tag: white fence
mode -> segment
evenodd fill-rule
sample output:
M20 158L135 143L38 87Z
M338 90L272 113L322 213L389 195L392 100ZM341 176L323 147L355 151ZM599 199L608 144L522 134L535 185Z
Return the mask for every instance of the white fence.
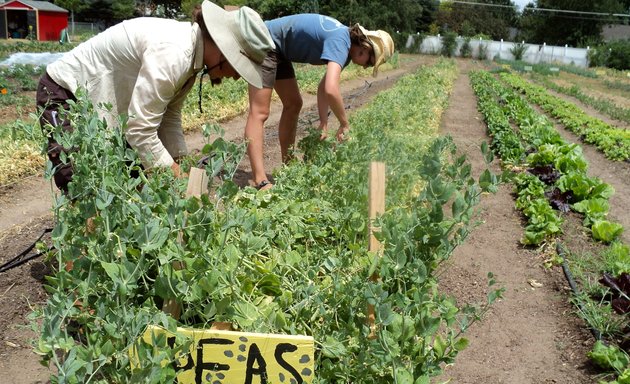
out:
M566 46L556 46L532 44L525 43L525 51L522 58L523 61L532 64L544 63L569 64L584 68L588 68L588 53L589 49L579 48L574 48ZM514 56L510 51L517 43L511 42L475 39L471 39L470 44L473 58L479 58L480 46L485 46L486 55L485 59L491 60L497 58L509 60L514 60ZM439 54L442 47L442 39L439 35L425 37L419 48L419 53L434 54ZM460 56L461 52L461 48L464 41L463 37L458 37L455 55ZM407 41L406 47L409 48L413 46L415 36L411 35Z
M80 22L74 22L70 21L68 24L69 33L73 35L83 33L88 33L97 34L103 30L102 26L94 23Z

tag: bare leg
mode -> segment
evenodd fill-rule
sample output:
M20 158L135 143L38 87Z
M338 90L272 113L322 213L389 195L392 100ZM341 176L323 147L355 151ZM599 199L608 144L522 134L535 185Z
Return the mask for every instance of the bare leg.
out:
M300 111L302 107L303 103L299 90L298 84L295 78L289 79L277 80L275 84L275 89L283 105L278 131L283 163L290 160L290 151L295 143L297 125Z
M264 124L269 115L272 90L271 88L266 88L258 89L250 85L249 88L249 113L245 129L245 137L248 141L248 146L247 150L251 165L252 171L252 178L256 185L267 179L263 158L264 134Z

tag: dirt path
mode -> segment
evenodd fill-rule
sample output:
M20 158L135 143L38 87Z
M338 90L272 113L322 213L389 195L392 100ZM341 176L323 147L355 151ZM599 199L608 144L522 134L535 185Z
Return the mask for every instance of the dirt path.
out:
M28 341L36 336L28 328L28 321L26 317L31 311L31 307L42 305L46 299L46 294L42 286L45 269L41 261L33 261L0 275L0 346L0 383L22 384L45 383L51 373L38 363L38 358L32 351ZM52 204L51 185L40 176L26 179L21 183L13 185L0 192L0 265L23 250L42 233L43 229L52 225L50 210ZM351 111L360 107L373 98L379 91L391 87L399 77L411 71L415 71L420 65L434 62L436 57L416 57L412 60L404 60L401 68L381 73L376 79L370 77L351 80L342 83L342 91L347 109ZM281 110L279 104L273 104L265 132L265 164L268 171L281 166L280 152L276 129ZM247 116L243 115L221 125L225 131L224 138L228 140L240 141ZM301 120L317 120L316 99L314 95L303 94L304 104ZM247 157L240 164L236 182L242 186L248 183L251 170ZM200 150L204 144L204 139L201 133L194 133L185 137L190 151ZM307 124L301 122L298 132L298 139L304 135Z
M588 369L588 363L585 353L591 340L582 323L571 314L573 309L567 302L566 283L558 270L547 271L542 268L543 260L535 251L524 249L519 243L523 230L520 214L515 210L510 185L503 185L497 194L483 196L480 207L482 211L480 226L475 229L464 245L457 248L440 280L440 285L461 303L483 303L485 299L488 272L493 272L499 286L506 289L503 299L495 303L483 321L472 326L466 336L470 341L470 346L458 356L454 365L446 368L445 373L440 379L451 379L453 383L551 383L574 384L595 382L593 375ZM485 166L479 147L482 141L487 140L482 118L476 109L475 97L469 82L468 72L472 65L466 61L459 61L460 75L456 81L449 105L442 120L442 133L452 135L460 151L467 155L477 176ZM491 167L496 174L501 170L496 162ZM534 289L531 280L543 285Z

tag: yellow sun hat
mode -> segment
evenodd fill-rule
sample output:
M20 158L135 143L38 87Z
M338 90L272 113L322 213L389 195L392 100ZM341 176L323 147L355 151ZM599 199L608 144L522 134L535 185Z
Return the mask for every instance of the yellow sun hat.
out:
M365 36L372 47L375 59L373 68L373 76L376 77L379 66L386 62L390 59L394 52L394 42L390 35L385 31L381 30L371 31L366 29L357 23L356 25L364 36Z

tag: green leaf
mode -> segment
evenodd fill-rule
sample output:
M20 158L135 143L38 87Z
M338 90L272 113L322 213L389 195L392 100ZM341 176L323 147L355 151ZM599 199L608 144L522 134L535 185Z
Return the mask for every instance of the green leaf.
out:
M498 189L497 184L498 186L498 181L496 175L493 174L487 169L482 172L479 178L479 186L481 187L482 191L486 192L495 193Z
M401 367L397 367L395 370L395 382L398 384L412 384L414 383L413 376L407 369Z
M322 346L322 351L323 355L329 358L341 358L346 355L347 351L345 346L339 341L331 336L326 336Z
M263 294L271 296L280 296L282 293L281 280L277 275L272 273L267 273L258 281L257 285Z
M469 344L469 340L465 338L461 337L463 338L459 338L454 345L454 349L459 352L460 351L464 350Z
M120 284L123 282L122 271L122 267L120 264L116 263L112 263L101 261L101 265L111 280L115 283Z
M620 236L623 231L623 226L617 223L613 223L605 220L599 220L595 221L592 227L593 238L607 243L611 242Z
M433 349L435 351L437 358L441 358L444 357L447 347L447 345L442 336L438 334L436 336L434 340Z
M169 232L169 228L161 227L161 223L159 219L153 218L143 227L138 228L135 232L134 236L141 250L147 252L160 248L168 238Z
M618 384L630 384L630 368L628 368L623 371L616 380Z
M622 350L615 346L607 346L598 340L594 345L592 350L587 355L599 366L607 370L621 372L625 370L630 362L629 356Z
M490 150L487 142L483 141L481 144L481 151L483 155L484 159L487 164L491 163L494 159L494 155L492 151Z
M461 194L458 193L456 198L455 199L452 204L452 214L455 219L459 218L464 211L466 206L466 205L465 201Z
M267 246L268 242L266 238L258 236L253 235L248 233L241 234L241 247L248 255L252 255L257 253Z
M115 195L111 193L106 190L100 190L96 198L96 199L95 203L97 208L102 211L106 209L112 202Z
M239 324L241 328L245 328L249 327L253 324L259 320L259 313L257 308L254 304L247 302L239 302L233 305L234 313L234 320Z

